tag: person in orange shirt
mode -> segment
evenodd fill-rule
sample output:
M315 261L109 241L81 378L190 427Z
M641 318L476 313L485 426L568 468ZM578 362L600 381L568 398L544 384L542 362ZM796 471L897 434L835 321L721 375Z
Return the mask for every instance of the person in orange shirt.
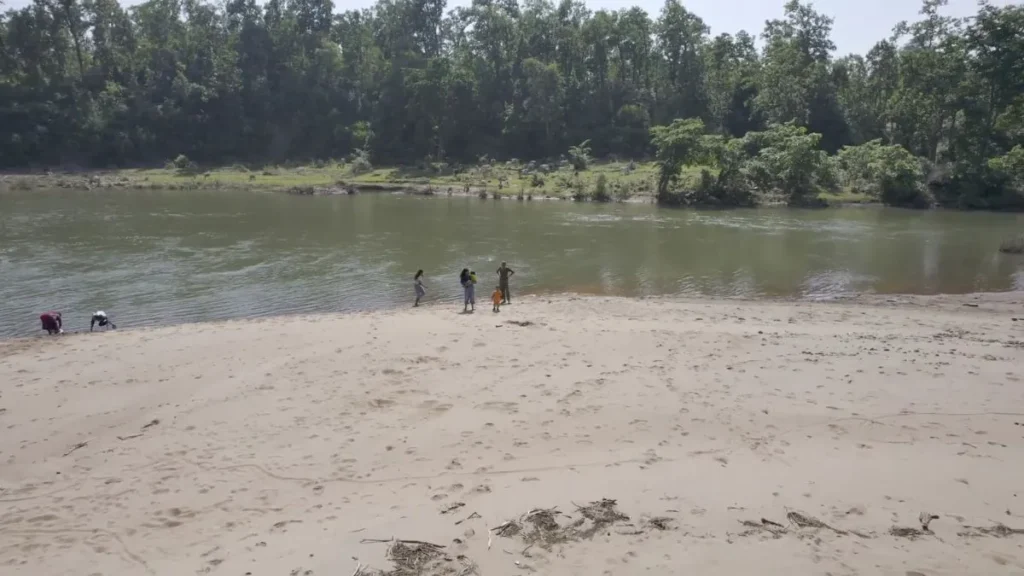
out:
M493 312L500 312L500 305L502 301L503 296L500 287L496 287L492 295L493 308Z

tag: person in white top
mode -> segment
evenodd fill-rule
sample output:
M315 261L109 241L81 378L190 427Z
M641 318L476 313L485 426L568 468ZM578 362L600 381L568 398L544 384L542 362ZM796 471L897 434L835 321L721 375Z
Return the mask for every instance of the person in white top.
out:
M109 326L110 329L116 329L116 325L108 319L109 318L105 312L101 310L94 313L92 316L90 324L90 333L97 324L101 327L105 327Z

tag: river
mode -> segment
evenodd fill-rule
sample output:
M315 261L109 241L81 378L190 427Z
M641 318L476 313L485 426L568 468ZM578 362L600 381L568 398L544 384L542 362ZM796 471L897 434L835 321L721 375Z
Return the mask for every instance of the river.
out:
M475 269L482 280L477 294L486 301L501 259L514 268L513 295L568 292L629 296L660 295L823 298L854 293L959 293L1024 289L1024 258L997 253L1000 241L1021 231L1024 215L861 208L806 210L776 208L711 211L669 210L647 205L600 205L550 201L480 200L476 198L429 198L389 194L324 197L298 197L275 193L112 190L80 192L59 190L0 193L0 338L39 333L38 314L50 309L63 311L67 330L87 330L91 311L104 309L123 327L303 313L350 311L412 304L412 274L424 268L429 301L459 299L458 272L463 266Z

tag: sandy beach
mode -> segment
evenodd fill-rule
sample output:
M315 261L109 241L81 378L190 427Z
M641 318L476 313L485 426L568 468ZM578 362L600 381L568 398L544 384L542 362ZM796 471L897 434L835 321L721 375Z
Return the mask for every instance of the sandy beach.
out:
M374 574L517 575L683 574L960 575L1024 574L1024 294L953 297L875 297L835 303L639 300L587 297L524 298L496 315L484 304L471 316L445 306L350 315L283 318L2 341L0 354L0 573L16 575L174 575L285 576Z

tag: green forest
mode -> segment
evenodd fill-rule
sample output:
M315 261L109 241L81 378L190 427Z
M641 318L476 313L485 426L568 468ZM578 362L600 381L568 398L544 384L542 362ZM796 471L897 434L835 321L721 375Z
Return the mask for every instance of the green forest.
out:
M843 189L863 193L890 205L1009 210L1024 209L1024 6L981 6L971 19L943 16L944 0L924 0L918 21L901 23L864 55L838 55L830 38L832 20L799 0L787 2L783 19L768 21L761 31L717 35L679 0L668 0L657 16L640 9L592 12L580 0L474 0L471 6L446 10L445 0L382 0L369 10L336 12L332 0L228 0L222 4L192 0L153 0L125 9L115 0L36 0L30 6L0 14L0 167L7 169L58 167L100 168L195 163L202 166L344 160L353 165L425 165L440 173L466 164L560 162L582 172L594 158L658 161L657 196L662 203L743 205L771 192L794 204L813 204L819 191Z

